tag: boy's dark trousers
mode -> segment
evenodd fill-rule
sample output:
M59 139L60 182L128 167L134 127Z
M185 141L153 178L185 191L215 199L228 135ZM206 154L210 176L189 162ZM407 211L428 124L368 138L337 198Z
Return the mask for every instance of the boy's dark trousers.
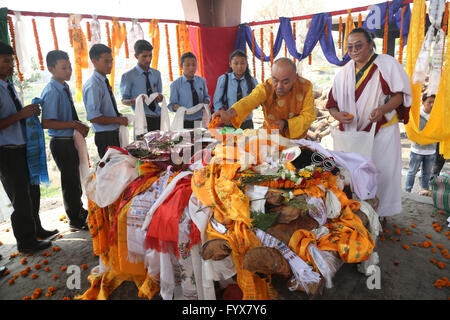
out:
M106 150L109 146L113 146L120 147L119 134L119 129L112 131L95 132L95 141L100 159L105 155L106 151Z
M159 116L155 117L146 116L147 128L147 130L148 132L153 131L160 130L160 123L161 119Z
M26 155L26 148L23 144L22 146L0 146L0 179L7 194L12 204L14 210L11 216L12 229L18 245L25 246L32 244L36 241L36 232L42 230L39 214L40 200L40 189L39 185L30 185L29 172Z
M50 141L50 149L54 160L61 174L61 185L64 205L66 213L70 220L71 224L79 224L83 219L82 210L84 212L82 200L81 202L82 192L79 170L79 159L77 150L75 147L74 141L72 137L53 137Z

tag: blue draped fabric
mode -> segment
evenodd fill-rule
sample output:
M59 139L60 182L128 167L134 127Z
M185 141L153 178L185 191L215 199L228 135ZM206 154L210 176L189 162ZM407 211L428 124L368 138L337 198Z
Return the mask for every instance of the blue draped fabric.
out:
M289 18L281 17L280 24L273 47L274 59L278 54L284 41L291 56L292 56L300 61L309 56L319 41L326 60L335 65L341 66L346 64L350 59L347 52L341 61L337 56L331 30L332 20L329 13L320 13L313 15L303 47L303 52L299 53L296 48L290 20ZM389 7L389 23L395 22L400 31L401 24L401 17L402 7L406 6L404 17L402 34L404 39L404 45L406 45L411 17L411 12L409 4L402 5L402 0L394 0ZM373 5L371 10L363 25L369 31L374 32L378 29L383 28L386 17L387 2ZM240 24L235 46L235 49L239 49L245 52L246 44L252 49L252 30L248 24ZM255 56L261 60L261 55L265 62L270 61L270 56L263 54L255 36ZM378 13L381 13L379 24L374 26L373 23L368 23L376 20L374 15ZM328 36L326 36L325 31L328 22Z
M49 184L49 179L47 169L46 155L45 144L45 139L43 130L38 117L36 116L32 116L26 120L26 131L27 139L26 148L27 160L29 171L30 179L30 183L34 185L38 185L41 183ZM32 103L40 103L40 98L35 98Z

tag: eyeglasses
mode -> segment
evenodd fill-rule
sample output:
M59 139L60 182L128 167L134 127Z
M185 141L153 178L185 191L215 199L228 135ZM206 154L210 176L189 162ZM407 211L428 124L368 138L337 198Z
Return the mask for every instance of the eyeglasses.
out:
M346 48L347 51L349 52L353 51L353 49L356 51L360 51L364 45L366 43L358 43L353 46L354 45L348 45Z

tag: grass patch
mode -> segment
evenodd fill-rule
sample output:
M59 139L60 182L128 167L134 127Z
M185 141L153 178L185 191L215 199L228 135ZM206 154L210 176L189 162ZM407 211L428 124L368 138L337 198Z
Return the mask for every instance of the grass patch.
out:
M48 187L40 186L41 198L45 199L46 198L53 198L61 196L61 187L57 186L50 186Z

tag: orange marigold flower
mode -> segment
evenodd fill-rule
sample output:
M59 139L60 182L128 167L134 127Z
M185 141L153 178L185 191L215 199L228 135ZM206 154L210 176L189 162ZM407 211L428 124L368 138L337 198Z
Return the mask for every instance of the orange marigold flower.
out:
M62 238L63 236L64 235L60 234L56 237L58 238Z
M87 264L84 264L80 267L84 270L87 269L88 265L87 267Z
M33 273L31 276L32 279L36 279L38 276L38 274Z
M51 271L52 270L48 267L46 267L43 269L47 272Z
M387 229L383 231L386 233L389 233L389 230Z
M31 299L35 300L35 299L39 298L39 295L33 294L31 297Z
M44 295L47 297L51 297L52 295L52 293L50 292L48 292Z
M440 227L436 227L435 230L436 232L440 232L442 229L442 227L438 226Z
M437 262L437 266L441 269L445 268L446 267L445 263L441 262Z
M16 274L13 276L15 280L16 279L19 277L19 274Z
M405 250L409 250L411 248L406 244L404 244L403 247Z
M431 257L429 261L433 263L437 263L437 260L436 260L432 258Z
M25 269L27 272L31 271L31 267L29 266Z
M44 264L48 264L48 260L46 259L45 259L41 262Z
M401 230L400 229L396 229L394 232L397 234L401 234Z
M9 232L9 229L7 228L6 227L5 232Z
M396 224L393 225L394 228L398 228L398 225Z
M4 271L3 275L6 275L10 274L10 270L8 269Z
M425 237L429 239L432 239L432 236L427 234Z
M61 271L66 271L67 270L67 266L63 266L62 268L61 266Z
M55 280L59 277L56 275L57 274L53 275L53 279Z
M63 297L62 300L71 300L71 298L66 296L67 297Z
M17 255L15 254L10 254L10 257L11 259L15 257Z
M411 227L414 228L417 226L415 224L411 224Z
M26 270L24 270L20 272L20 275L24 277L28 275L28 271Z
M53 292L57 290L56 287L53 286L48 288L48 292Z
M34 294L40 295L42 293L42 289L40 288L38 288L34 290Z
M39 264L35 264L34 267L36 270L40 269L41 267L41 265Z
M406 232L410 230L408 228L404 228L404 232L405 230Z
M450 231L449 231L445 233L445 236L449 236L450 235Z
M417 243L411 243L412 246L417 246Z
M54 246L53 248L52 246L52 251L57 252L61 250L61 248L56 246Z
M419 247L424 247L424 243L419 243Z
M21 299L23 300L29 300L32 298L30 296L26 296Z
M436 247L441 250L443 249L443 245L441 244L436 244Z
M21 264L23 265L27 263L27 259L26 258L22 258L21 260Z
M15 283L15 279L13 278L9 280L8 283L10 285L14 284Z
M434 253L438 252L437 251L434 247L431 251Z
M381 241L385 241L385 238L383 237L380 238Z

